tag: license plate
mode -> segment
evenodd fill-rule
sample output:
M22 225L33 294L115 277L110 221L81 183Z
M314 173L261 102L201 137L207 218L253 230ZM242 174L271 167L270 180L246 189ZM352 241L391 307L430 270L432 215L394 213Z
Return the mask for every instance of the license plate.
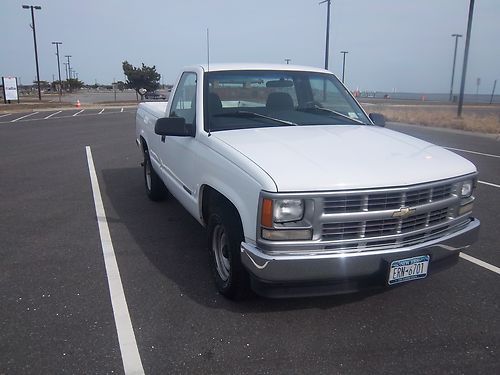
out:
M388 280L388 284L391 285L412 280L424 278L427 276L427 272L430 259L429 255L415 257L399 260L392 261L390 267L390 271Z

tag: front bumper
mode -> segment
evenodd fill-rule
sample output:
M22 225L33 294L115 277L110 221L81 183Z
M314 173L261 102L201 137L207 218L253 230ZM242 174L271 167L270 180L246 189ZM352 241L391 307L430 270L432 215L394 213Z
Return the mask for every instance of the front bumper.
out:
M292 289L298 289L297 295L318 295L351 292L373 286L383 286L386 282L390 263L394 260L402 259L422 255L430 255L429 273L436 270L438 265L447 264L446 260L457 259L459 253L477 240L480 226L479 220L470 217L470 222L463 228L453 233L431 241L412 246L386 250L376 250L351 253L317 254L283 255L267 254L263 252L256 246L243 242L241 246L241 256L242 262L251 275L253 289L259 294L275 297L294 295Z

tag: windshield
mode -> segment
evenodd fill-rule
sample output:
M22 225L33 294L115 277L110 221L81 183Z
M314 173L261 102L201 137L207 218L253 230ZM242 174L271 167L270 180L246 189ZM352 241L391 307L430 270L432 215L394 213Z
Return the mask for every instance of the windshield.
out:
M292 126L369 124L370 122L357 103L333 75L321 73L294 71L225 71L223 72L210 72L205 74L205 130L215 131L261 127Z

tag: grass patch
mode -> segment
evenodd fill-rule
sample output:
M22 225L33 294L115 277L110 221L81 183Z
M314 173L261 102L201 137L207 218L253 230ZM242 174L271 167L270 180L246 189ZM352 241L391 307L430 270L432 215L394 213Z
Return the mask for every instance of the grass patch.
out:
M457 110L455 106L435 105L409 105L375 104L364 103L363 105L368 112L377 112L381 113L386 117L388 121L422 125L427 126L440 127L471 131L485 133L500 134L500 106L488 106L464 107L461 119L457 117Z

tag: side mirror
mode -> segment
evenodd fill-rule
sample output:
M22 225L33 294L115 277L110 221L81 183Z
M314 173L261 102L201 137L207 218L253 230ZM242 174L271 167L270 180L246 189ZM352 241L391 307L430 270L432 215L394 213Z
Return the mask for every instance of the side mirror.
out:
M374 124L378 126L385 127L386 123L386 121L385 116L379 113L371 113L370 112L369 117Z
M155 134L163 136L172 136L189 137L194 136L194 127L190 124L186 124L185 119L181 117L164 117L157 120L155 124Z

